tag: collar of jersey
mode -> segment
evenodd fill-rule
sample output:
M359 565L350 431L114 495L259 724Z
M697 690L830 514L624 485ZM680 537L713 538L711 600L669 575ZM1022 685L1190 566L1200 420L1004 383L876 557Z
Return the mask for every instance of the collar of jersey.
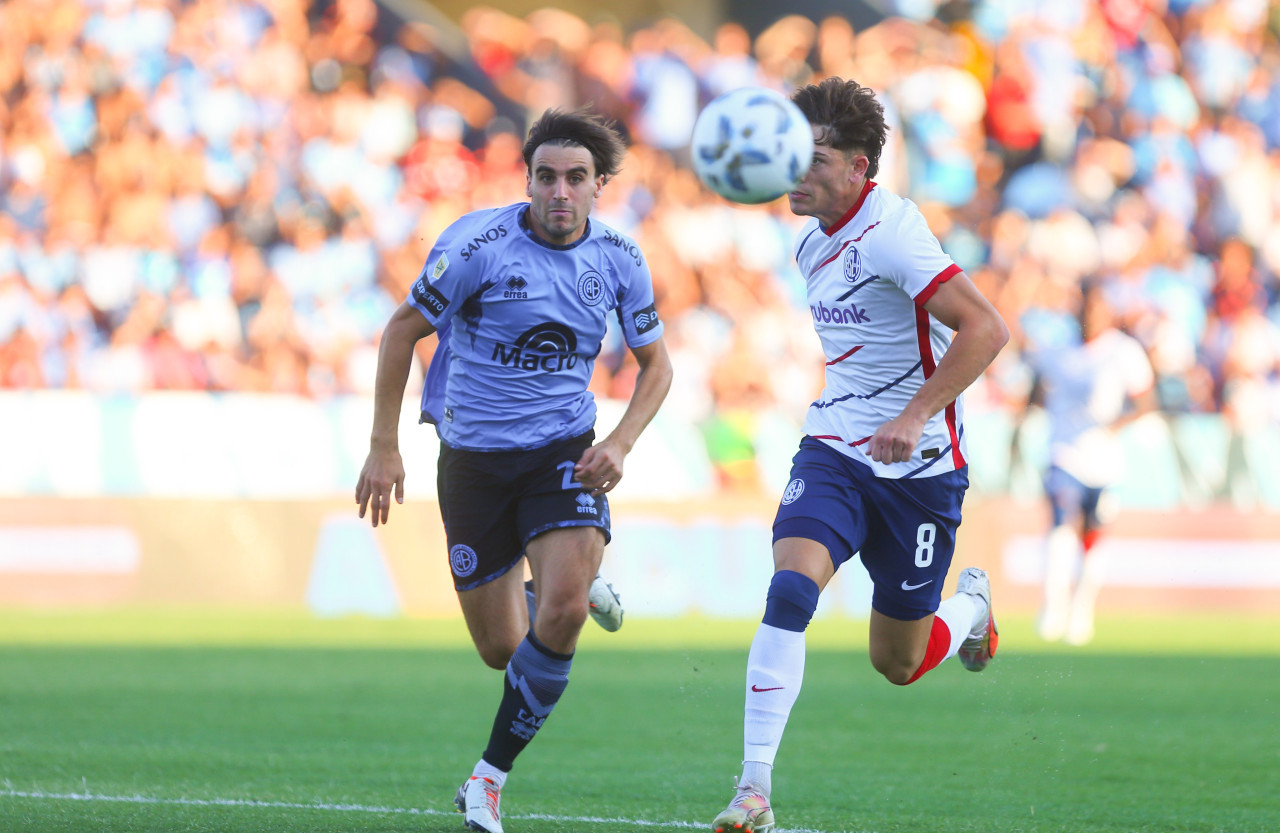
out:
M530 209L530 204L525 204L524 210L520 211L518 221L520 227L529 238L536 243L546 248L554 250L568 250L574 248L583 243L589 238L591 232L590 219L587 218L581 237L569 244L555 244L545 240L537 235L528 223L527 216Z
M854 205L834 224L829 228L824 228L823 231L827 236L832 236L847 224L858 213L872 189L876 187L876 183L868 179L864 183L864 185Z

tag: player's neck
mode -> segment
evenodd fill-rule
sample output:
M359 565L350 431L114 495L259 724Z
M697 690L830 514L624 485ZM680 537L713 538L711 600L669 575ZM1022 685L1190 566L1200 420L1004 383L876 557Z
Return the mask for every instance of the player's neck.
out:
M827 216L816 215L827 234L831 234L842 227L860 211L868 193L875 183L865 177L860 177L850 183L850 188L845 193L846 198L839 201L838 205L842 206L838 214L834 211Z

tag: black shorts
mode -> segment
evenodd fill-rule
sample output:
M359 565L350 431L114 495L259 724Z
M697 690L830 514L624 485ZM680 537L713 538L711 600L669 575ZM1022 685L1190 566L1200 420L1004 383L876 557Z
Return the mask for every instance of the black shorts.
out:
M587 526L601 528L607 544L611 537L608 501L605 495L593 496L572 478L574 465L594 440L594 431L532 450L482 452L453 449L441 443L438 467L438 498L445 529L455 587L459 591L472 589L498 578L519 563L529 540L551 529Z

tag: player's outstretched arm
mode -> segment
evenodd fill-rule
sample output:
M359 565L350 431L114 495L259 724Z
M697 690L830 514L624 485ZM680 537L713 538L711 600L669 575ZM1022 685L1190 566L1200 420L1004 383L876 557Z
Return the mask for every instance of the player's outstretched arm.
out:
M663 338L632 351L640 367L635 388L627 408L615 429L604 439L586 450L575 467L574 475L577 482L592 489L592 494L601 494L612 490L622 477L624 456L630 452L639 436L655 415L670 388L673 372Z
M959 272L941 284L924 306L925 310L956 332L953 341L931 377L925 381L900 415L881 426L872 437L868 452L874 461L885 463L902 462L910 458L929 418L958 398L982 373L1008 341L1009 333L1007 326L997 311L978 290L964 272Z
M359 507L359 517L364 518L369 507L373 509L371 520L373 526L388 523L392 493L398 503L403 503L404 467L398 447L398 429L399 415L411 365L414 347L418 340L434 332L434 328L419 311L407 303L403 303L393 314L385 327L380 343L375 386L374 417L369 452L357 483L355 499Z

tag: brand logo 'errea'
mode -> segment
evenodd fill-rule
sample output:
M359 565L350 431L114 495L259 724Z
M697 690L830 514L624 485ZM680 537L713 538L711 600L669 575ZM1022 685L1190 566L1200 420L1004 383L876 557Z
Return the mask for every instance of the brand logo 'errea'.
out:
M526 290L528 283L526 279L521 276L516 275L509 278L505 281L506 290L503 293L503 297L507 299L528 299L528 293Z

